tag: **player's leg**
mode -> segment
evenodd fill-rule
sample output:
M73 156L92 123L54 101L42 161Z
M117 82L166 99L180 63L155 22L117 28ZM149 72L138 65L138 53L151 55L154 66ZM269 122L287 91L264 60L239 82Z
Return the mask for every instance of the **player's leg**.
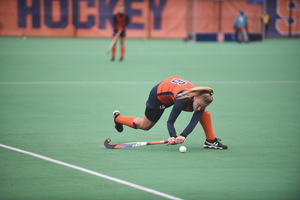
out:
M132 117L122 116L118 110L117 112L117 110L113 112L115 128L120 132L124 131L123 130L123 125L129 126L130 127L136 129L148 130L152 128L162 115L164 111L164 109L159 109L159 107L156 102L157 98L157 89L158 85L155 85L150 92L149 97L146 103L146 107L145 112L143 119L135 117Z
M242 36L241 31L238 30L237 33L237 39L238 43L241 43L242 41Z
M137 118L135 120L136 125L137 123L137 128L145 130L148 130L152 128L161 117L164 111L165 110L155 109L151 109L147 107L146 107L145 111L144 118L141 120Z
M114 117L115 128L120 132L124 131L123 130L123 125L125 125L135 129L149 130L153 127L163 114L164 110L152 109L146 108L145 114L143 118L143 119L136 117L129 117L121 115L119 111L114 111L113 115Z
M207 108L206 108L200 120L200 123L202 126L206 136L206 139L209 141L211 141L215 140L215 136L212 125L211 115Z
M246 30L242 32L243 38L244 41L248 43L249 41L249 39L247 31Z
M211 115L207 108L206 108L200 120L200 122L204 130L206 136L206 140L204 144L204 148L221 149L227 149L228 147L219 142L220 140L216 138L215 137L214 131L213 129Z
M118 110L116 110L113 112L114 124L114 125L118 132L122 132L123 130L123 125L125 125L135 129L137 128L135 123L134 122L135 117L122 116Z
M116 47L116 45L117 41L116 41L111 50L112 54L111 62L112 61L116 60L115 59ZM117 30L114 30L113 37L114 37L117 32Z
M121 45L120 49L121 55L120 53L121 57L120 55L120 61L123 61L125 53L125 43L124 45L125 37L125 30L123 30L120 35L120 47Z
M155 122L150 121L146 116L145 114L143 118L144 119L139 118L135 118L134 121L134 122L136 125L137 129L148 130L150 130L155 124Z
M111 61L114 61L115 59L116 45L117 44L114 44L111 51L112 52L112 56Z

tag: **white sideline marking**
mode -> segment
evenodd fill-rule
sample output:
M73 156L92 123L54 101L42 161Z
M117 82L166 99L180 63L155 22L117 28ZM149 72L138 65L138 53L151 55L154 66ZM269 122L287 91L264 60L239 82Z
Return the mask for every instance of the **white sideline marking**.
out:
M219 51L211 50L197 50L196 52L192 51L172 51L168 52L158 51L149 51L146 53L139 51L133 51L127 52L133 55L153 56L172 56L176 55L180 56L211 55L221 54L222 55L228 51L229 50L235 54L243 55L247 55L250 54L246 51L242 51L236 50L229 48L223 48ZM59 50L57 51L0 51L0 55L2 56L11 55L32 56L40 55L43 56L55 55L56 56L97 56L97 57L101 56L106 57L106 53L105 55L104 52L107 50L103 50L103 53L96 51L88 52L78 52L74 51L70 52ZM281 54L279 55L286 54L297 54L298 56L299 52L297 51L282 50L278 50L268 51L268 52L256 50L255 52L250 52L253 54L257 54L262 55L260 54L268 55Z
M121 85L126 84L130 85L145 84L156 84L159 82L89 82L84 81L80 82L0 82L0 85L103 85L110 84ZM300 82L300 81L191 81L191 83L198 84L299 84Z
M88 173L96 176L110 180L116 182L135 188L141 190L160 196L164 197L168 199L177 200L183 200L181 199L164 193L151 189L132 183L116 178L112 177L93 171L80 167L70 164L63 162L47 157L37 154L23 150L12 147L6 145L0 144L0 148L1 147L8 149L25 154L35 157L51 162L61 165L71 168Z

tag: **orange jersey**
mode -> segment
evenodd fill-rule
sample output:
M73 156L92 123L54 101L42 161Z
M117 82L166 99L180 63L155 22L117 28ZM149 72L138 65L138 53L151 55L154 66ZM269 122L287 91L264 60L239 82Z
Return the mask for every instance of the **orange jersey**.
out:
M168 120L167 123L168 130L171 137L177 137L175 129L174 124L178 116L180 115L181 111L186 111L193 112L194 110L193 106L194 102L194 97L180 99L176 99L176 96L182 92L190 89L195 88L195 85L177 76L173 76L166 79L157 85L153 87L150 92L149 97L146 103L146 111L150 109L154 109L163 110L169 107L173 106L173 107ZM201 118L204 112L204 109L199 111L195 111L192 116L190 122L180 135L184 137L191 133ZM151 117L153 117L153 113L157 113L157 111L153 111ZM161 116L162 112L158 115Z
M157 85L153 87L150 92L149 97L146 103L147 109L154 109L163 110L173 105L173 107L168 120L167 123L168 130L171 137L177 137L175 129L174 124L181 111L186 111L193 112L194 110L193 105L194 101L194 97L187 98L181 99L176 99L176 96L181 92L195 87L195 85L177 76L173 76L166 79ZM191 120L187 127L184 130L181 135L182 136L187 137L188 134L191 133L194 128L203 115L204 110L200 111L194 112Z
M166 79L158 85L157 92L157 98L163 103L169 105L167 104L172 104L175 102L175 98L179 92L190 89L196 87L195 85L181 78L176 76L173 76Z
M118 30L121 28L125 29L128 23L129 23L129 19L127 15L125 13L123 14L119 14L119 13L114 16L114 21L115 29Z

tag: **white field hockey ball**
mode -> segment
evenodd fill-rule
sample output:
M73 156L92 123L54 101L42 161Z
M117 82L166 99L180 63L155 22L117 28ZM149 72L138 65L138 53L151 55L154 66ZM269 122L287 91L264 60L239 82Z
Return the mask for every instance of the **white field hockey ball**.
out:
M181 146L179 149L180 152L183 153L187 151L185 150L187 150L185 146Z

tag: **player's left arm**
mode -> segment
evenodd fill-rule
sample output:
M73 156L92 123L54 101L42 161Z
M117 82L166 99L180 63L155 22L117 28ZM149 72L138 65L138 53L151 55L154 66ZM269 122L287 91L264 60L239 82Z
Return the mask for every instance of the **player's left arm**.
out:
M167 123L168 130L171 137L169 143L174 144L173 142L175 142L175 144L178 144L183 143L188 134L190 134L195 127L202 116L204 111L194 112L192 118L190 122L183 132L177 138L177 135L175 129L174 124L177 118L181 112L185 108L189 101L189 99L177 99L174 104Z
M179 115L182 111L184 109L184 105L182 105L182 104L178 99L174 104L168 120L167 122L167 126L169 133L170 137L176 138L177 136L176 131L174 125L175 122Z
M204 112L204 110L200 111L194 112L192 117L189 123L182 133L179 135L182 136L185 138L191 133L201 118Z
M129 25L130 19L128 15L126 15L126 19L125 24L123 27L123 30L126 26L127 28L128 23Z
M184 139L180 136L177 137L176 131L174 125L175 122L179 115L186 106L187 102L185 102L189 99L181 99L175 101L171 112L169 118L167 122L167 126L169 133L170 137L168 140L168 144L166 145L173 145L178 143L183 143ZM177 139L181 139L180 141ZM182 138L183 140L182 142L181 142Z

